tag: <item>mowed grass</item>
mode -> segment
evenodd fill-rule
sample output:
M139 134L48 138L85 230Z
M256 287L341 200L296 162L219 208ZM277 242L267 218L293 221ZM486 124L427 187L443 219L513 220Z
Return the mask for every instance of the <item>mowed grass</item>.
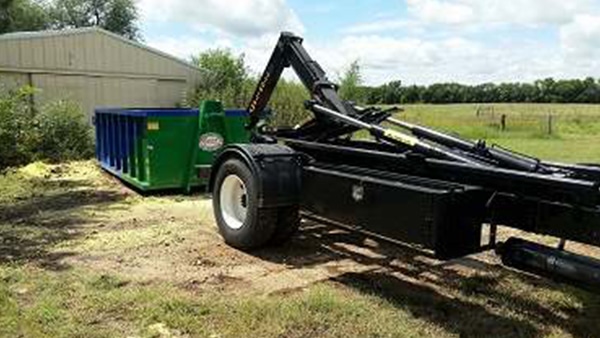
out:
M268 296L220 295L216 293L194 294L168 284L139 285L112 275L95 275L87 271L49 272L36 268L3 266L0 271L0 337L133 337L293 337L326 336L347 337L351 336L412 337L445 335L442 330L423 321L413 318L405 311L398 311L394 305L380 298L349 289L340 289L325 285L319 285L298 293Z
M526 154L543 159L576 163L600 162L600 105L582 104L454 104L450 105L405 105L405 111L397 115L402 119L459 135L464 138L485 140L489 144L496 144ZM506 129L501 131L501 116L506 115Z

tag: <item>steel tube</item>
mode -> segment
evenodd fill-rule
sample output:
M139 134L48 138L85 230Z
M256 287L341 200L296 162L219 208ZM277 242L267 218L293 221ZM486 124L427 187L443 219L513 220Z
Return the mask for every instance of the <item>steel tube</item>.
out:
M557 279L571 284L596 291L600 291L600 260L589 257L568 252L521 239L512 237L499 247L498 252L501 256L503 264L525 271L548 277Z

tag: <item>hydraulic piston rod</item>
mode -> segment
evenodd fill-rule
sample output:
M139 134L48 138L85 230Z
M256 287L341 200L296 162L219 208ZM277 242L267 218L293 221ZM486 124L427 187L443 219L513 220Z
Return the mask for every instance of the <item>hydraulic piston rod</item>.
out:
M326 115L343 122L369 131L374 137L383 139L392 143L407 146L417 152L443 159L456 161L474 165L483 165L482 163L465 156L451 152L452 151L438 147L422 141L416 137L402 133L392 129L382 127L375 124L370 124L350 116L338 112L315 103L314 101L307 102L307 108L319 113Z
M421 126L392 118L388 118L386 121L396 126L407 129L415 136L429 140L451 148L455 148L489 158L497 162L504 167L531 172L549 172L548 168L542 165L539 160L517 155L511 152L496 148L492 148L482 145Z

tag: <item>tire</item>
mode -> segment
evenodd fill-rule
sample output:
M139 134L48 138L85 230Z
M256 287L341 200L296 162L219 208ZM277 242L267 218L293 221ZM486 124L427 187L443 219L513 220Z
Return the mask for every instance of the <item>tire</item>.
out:
M275 230L271 239L269 240L269 244L275 245L279 245L283 244L291 238L297 231L299 227L300 223L300 219L299 210L298 206L287 206L278 208L277 218L277 222Z
M257 181L249 167L243 161L232 158L225 161L219 168L215 180L213 192L213 208L219 231L227 244L238 249L247 250L261 247L271 239L277 226L278 209L272 208L258 208L258 202Z

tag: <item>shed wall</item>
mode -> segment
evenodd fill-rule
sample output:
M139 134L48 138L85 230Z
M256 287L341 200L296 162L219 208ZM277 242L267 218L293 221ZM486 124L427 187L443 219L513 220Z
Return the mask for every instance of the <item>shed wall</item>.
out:
M0 38L0 86L15 87L29 83L40 90L35 96L34 101L37 106L58 99L70 99L79 103L90 116L96 107L171 107L181 102L186 92L195 86L201 75L200 70L164 54L144 47L136 43L127 41L110 33L97 29L87 29L68 33L46 34L42 33L24 34L14 38Z

